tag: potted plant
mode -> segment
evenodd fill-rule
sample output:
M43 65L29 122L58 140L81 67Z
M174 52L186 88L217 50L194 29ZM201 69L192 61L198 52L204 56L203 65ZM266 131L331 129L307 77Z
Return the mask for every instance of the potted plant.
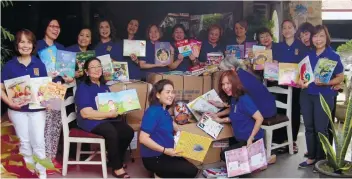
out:
M328 105L322 95L320 93L320 101L324 111L328 116L332 127L332 131L334 142L334 146L330 145L328 138L324 135L320 133L318 135L327 159L326 160L322 160L316 163L315 166L321 178L330 178L334 177L341 178L352 178L352 163L345 160L347 150L351 141L352 133L352 98L349 99L345 120L342 130L338 131L334 125L331 115L331 112Z

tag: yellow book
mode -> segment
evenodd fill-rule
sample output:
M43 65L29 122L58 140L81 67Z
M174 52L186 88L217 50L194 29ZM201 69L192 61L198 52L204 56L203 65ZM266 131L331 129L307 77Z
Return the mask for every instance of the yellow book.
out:
M212 139L210 138L194 134L185 131L181 131L180 136L177 143L175 148L176 152L182 152L181 155L186 158L192 159L200 162L204 162L203 161L207 153L212 142Z

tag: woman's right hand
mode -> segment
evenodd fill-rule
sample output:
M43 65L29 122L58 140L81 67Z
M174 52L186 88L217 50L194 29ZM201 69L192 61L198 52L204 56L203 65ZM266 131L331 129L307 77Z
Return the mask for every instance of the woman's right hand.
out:
M179 54L178 55L178 60L179 60L183 61L184 57L181 53Z
M179 155L183 152L181 151L177 152L172 148L166 148L164 152L164 154L168 155L169 156L175 157L179 157L182 155Z
M14 103L12 102L9 104L8 104L11 109L21 109L22 106Z

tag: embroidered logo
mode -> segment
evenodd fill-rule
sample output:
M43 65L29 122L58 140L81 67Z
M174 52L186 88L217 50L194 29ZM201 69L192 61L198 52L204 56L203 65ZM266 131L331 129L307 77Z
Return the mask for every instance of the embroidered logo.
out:
M295 55L298 55L299 53L299 49L296 48L295 51Z
M108 47L107 45L106 51L110 52L112 48L113 47L109 45Z
M39 68L33 68L34 74L35 76L39 76Z

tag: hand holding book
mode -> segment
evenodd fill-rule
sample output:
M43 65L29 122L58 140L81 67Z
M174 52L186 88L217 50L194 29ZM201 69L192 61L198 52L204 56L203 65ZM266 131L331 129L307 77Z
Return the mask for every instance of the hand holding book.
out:
M181 155L179 155L183 152L181 151L176 152L173 148L165 148L164 153L164 154L168 155L172 157L181 157Z

